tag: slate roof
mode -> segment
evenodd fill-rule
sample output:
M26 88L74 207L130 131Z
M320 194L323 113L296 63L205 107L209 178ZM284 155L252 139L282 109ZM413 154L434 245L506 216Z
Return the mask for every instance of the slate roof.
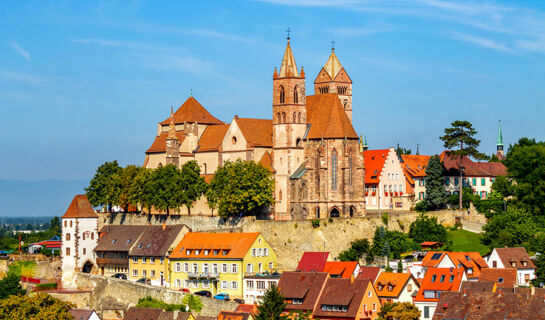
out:
M368 150L363 152L365 168L365 184L378 184L380 181L380 176L389 152L389 149L381 149L379 150Z
M383 297L398 297L401 293L405 285L411 278L411 273L404 273L382 272L378 277L374 285L378 296L382 298ZM390 292L389 288L390 284L392 286L392 290ZM414 282L418 285L416 281Z
M130 256L164 256L168 253L170 248L172 248L176 245L175 240L186 225L166 225L163 230L163 226L157 226L147 226L142 234L134 244L129 253Z
M326 263L330 252L304 252L299 262L296 270L307 272L323 272Z
M328 278L322 293L313 312L313 316L324 317L349 318L355 318L360 307L370 281L369 279L353 279L355 280L340 278ZM326 311L322 310L322 305L333 305L348 306L347 311Z
M261 233L217 233L195 232L188 232L172 252L169 259L199 258L204 259L240 259L244 257L258 237ZM205 255L205 249L210 251L207 257ZM196 255L196 250L199 250L199 255ZM226 250L227 254L222 253ZM189 255L187 250L190 250Z
M534 269L535 267L534 263L530 258L525 248L523 247L517 247L513 248L495 248L495 249L503 264L505 268L509 268L513 267L519 269ZM527 267L523 266L523 261L527 262ZM515 263L514 267L512 263Z
M68 208L64 214L61 218L98 218L98 216L95 212L90 203L86 195L76 195L73 199Z
M328 273L318 272L299 272L283 272L280 278L278 285L279 289L287 300L294 299L303 299L303 304L287 304L285 310L313 310L328 277Z
M159 317L163 311L162 309L156 308L140 308L132 307L127 310L123 319L126 320L158 320Z
M202 152L219 151L222 145L223 140L227 132L230 125L226 124L220 125L210 125L206 127L200 138L198 142L197 152Z
M185 122L193 123L196 122L200 124L222 124L224 123L213 116L193 97L189 97L178 109L174 114L174 120L175 124L182 124ZM160 124L164 125L169 125L169 117Z
M333 277L350 278L354 272L358 265L358 262L346 261L327 261L324 267L323 272L327 272Z
M97 245L94 250L95 252L104 251L108 251L129 252L129 251L137 241L148 226L142 225L106 225L99 232L99 240Z
M94 311L95 310L89 309L71 309L69 312L75 320L88 320Z
M272 120L268 119L239 118L235 117L235 120L243 135L246 140L247 144L251 147L263 147L272 148L272 137L273 135Z
M158 136L156 136L152 144L148 150L146 150L146 154L153 153L161 153L166 152L166 142L169 132L163 132ZM176 136L180 142L180 146L182 144L186 137L184 131L176 131Z
M305 138L312 140L321 139L345 139L359 139L347 115L337 94L335 93L326 94L310 95L306 97L307 107L307 123L311 125Z
M517 269L513 268L487 268L482 270L478 280L480 282L484 281L487 282L495 282L499 288L511 288L515 287L517 280Z

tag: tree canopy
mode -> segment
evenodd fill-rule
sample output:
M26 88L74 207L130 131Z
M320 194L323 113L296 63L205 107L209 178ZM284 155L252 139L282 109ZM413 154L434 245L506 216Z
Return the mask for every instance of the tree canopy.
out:
M368 239L359 239L351 242L351 247L341 252L337 258L341 261L359 261L362 257L364 253L370 257L370 244ZM371 261L372 263L372 258Z
M170 164L158 168L152 171L150 178L151 189L153 192L151 199L151 204L157 209L166 211L167 215L171 211L169 210L178 208L183 204L182 201L181 176L181 172L175 165Z
M190 210L193 205L206 191L208 187L203 177L200 176L200 169L197 162L193 160L186 163L182 166L181 171L180 188L181 186L181 204L186 206L189 215L190 214Z
M436 210L443 209L446 205L448 199L448 195L445 189L445 181L443 173L443 166L440 160L439 156L435 155L430 158L427 165L425 170L426 174L425 180L426 192L426 199L428 210Z
M12 295L23 295L27 292L22 287L20 283L20 276L13 272L8 272L6 276L0 280L0 299L5 299Z
M112 193L111 180L112 182L112 176L118 172L121 168L116 160L110 162L106 162L98 167L94 176L91 180L88 187L85 188L86 193L88 198L90 202L93 206L98 206L105 205L109 208L113 202L115 197Z
M382 306L381 310L378 314L377 320L419 320L421 312L419 310L416 306L408 302L389 302L391 303L386 303Z
M55 298L45 293L39 293L31 296L23 295L13 295L0 301L0 320L26 319L31 320L69 320L73 319L72 315L69 312L73 306L72 304Z
M431 217L427 215L422 213L417 218L410 226L409 233L409 237L415 241L421 243L427 241L432 241L441 242L446 244L448 239L447 232L446 228L442 225L438 223L436 217Z
M281 315L285 308L286 304L284 300L284 296L280 292L278 288L274 284L266 290L262 299L262 303L258 307L258 312L256 316L255 315L255 320L285 320L288 318Z

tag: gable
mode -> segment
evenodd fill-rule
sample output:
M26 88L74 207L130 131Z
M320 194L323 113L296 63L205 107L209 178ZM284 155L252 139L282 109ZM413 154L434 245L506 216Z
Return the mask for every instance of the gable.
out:
M335 82L352 83L352 81L343 67L338 73L334 80Z
M222 151L233 151L238 150L243 151L247 150L248 144L235 118L231 123L223 138L221 146Z
M326 69L322 68L315 80L315 84L323 83L327 83L332 81L331 77L329 75L325 70Z

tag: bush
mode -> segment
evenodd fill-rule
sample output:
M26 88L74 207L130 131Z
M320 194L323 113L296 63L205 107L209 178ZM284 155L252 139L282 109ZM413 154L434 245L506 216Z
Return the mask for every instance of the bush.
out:
M36 285L36 291L50 290L58 288L57 287L57 283L41 283Z
M320 225L320 220L318 219L313 219L312 222L312 227L314 228L318 228Z
M421 200L423 201L420 201L415 205L414 210L418 212L424 212L428 211L429 205L429 203L425 200Z
M382 215L381 220L382 218L382 222L386 227L388 224L388 213L386 212L385 211Z

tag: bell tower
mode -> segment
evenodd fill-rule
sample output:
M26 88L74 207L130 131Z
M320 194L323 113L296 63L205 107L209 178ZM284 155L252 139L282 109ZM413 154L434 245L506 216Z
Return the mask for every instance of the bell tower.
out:
M166 140L166 164L173 164L177 167L179 167L179 150L180 142L176 134L176 130L175 125L173 113L173 108L171 107L170 121L169 126L169 131Z
M350 121L352 122L352 82L346 71L335 54L334 41L332 41L332 46L331 53L326 63L317 76L314 83L314 93L319 94L336 93L339 97L346 113Z
M302 142L307 126L305 80L305 74L302 67L299 73L291 48L288 28L287 44L279 72L275 67L273 78L273 164L276 171L275 178L275 219L289 219L289 187L288 183L290 175L302 164L304 158Z

